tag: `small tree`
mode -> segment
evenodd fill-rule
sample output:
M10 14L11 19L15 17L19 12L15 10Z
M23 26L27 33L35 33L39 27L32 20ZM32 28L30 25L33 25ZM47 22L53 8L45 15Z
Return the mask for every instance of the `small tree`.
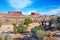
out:
M32 23L32 19L28 18L25 18L25 20L24 24L27 25L31 23Z
M23 31L23 26L22 25L18 25L18 26L15 24L13 24L14 28L14 32L17 33L19 33Z

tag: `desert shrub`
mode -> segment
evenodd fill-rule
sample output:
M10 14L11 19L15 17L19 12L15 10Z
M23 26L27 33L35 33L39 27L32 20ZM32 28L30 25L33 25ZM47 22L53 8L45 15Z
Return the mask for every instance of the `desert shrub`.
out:
M41 38L45 36L45 31L39 30L36 32L36 36L39 38Z
M16 34L26 32L28 28L27 24L25 27L23 24L19 24L18 26L15 24L13 24L14 27L14 31Z

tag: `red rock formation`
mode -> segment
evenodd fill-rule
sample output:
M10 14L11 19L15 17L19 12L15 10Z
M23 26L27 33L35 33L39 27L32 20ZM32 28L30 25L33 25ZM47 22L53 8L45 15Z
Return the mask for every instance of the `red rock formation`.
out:
M8 12L7 16L25 16L21 13L23 12L17 11L11 11L13 12Z
M31 15L29 16L40 16L40 14L36 12L31 12Z

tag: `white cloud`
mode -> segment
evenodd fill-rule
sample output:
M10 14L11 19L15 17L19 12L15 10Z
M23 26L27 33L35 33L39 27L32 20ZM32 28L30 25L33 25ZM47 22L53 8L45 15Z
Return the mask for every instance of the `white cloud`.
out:
M41 12L41 14L51 15L55 15L60 14L60 7L57 7L59 8L48 10L50 11L45 12Z
M22 9L32 4L34 2L30 0L8 0L8 2L10 5L11 6L15 8L16 9Z

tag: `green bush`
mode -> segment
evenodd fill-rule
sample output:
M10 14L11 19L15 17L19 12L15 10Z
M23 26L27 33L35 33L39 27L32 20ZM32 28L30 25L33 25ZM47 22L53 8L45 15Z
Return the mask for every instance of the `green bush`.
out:
M18 28L16 24L13 24L14 28L14 32L17 33L18 33Z
M45 36L45 31L39 30L36 32L36 36L39 38L41 38Z
M29 26L25 26L21 24L17 26L16 24L13 24L14 27L14 31L16 34L26 32L28 27Z
M39 26L37 26L31 30L32 34L32 36L34 36L38 38L39 39L44 37L45 33L45 31Z
M33 22L32 19L28 18L25 18L25 20L24 24L27 25Z

